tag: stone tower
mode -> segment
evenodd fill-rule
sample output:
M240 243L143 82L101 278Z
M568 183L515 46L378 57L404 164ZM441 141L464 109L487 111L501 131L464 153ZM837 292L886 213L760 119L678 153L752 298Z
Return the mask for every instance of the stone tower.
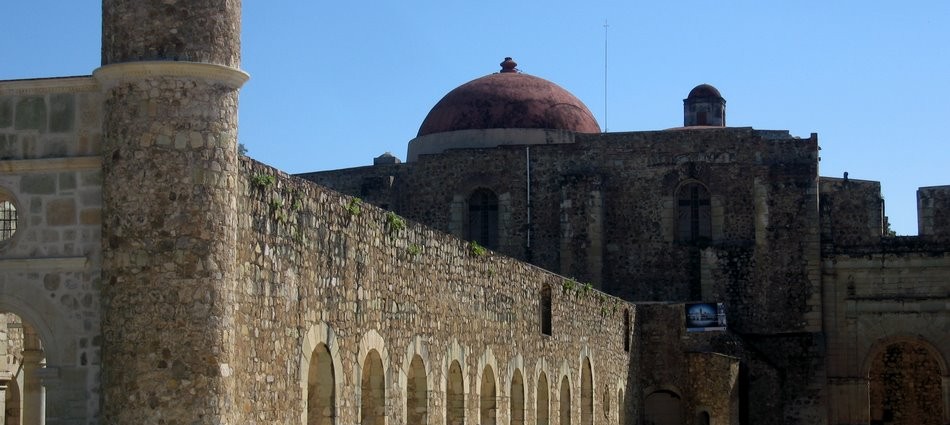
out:
M711 85L707 84L701 84L692 89L684 101L684 127L701 126L726 127L726 121L725 100L717 89Z
M94 73L104 92L103 167L103 364L103 423L144 423L233 424L238 422L232 403L237 397L233 375L233 288L235 280L235 191L237 168L237 92L248 76L240 70L240 0L167 0L163 1L103 0L102 66Z

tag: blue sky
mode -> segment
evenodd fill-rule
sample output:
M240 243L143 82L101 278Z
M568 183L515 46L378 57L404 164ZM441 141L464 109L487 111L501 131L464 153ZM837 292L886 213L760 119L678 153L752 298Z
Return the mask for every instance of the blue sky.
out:
M950 120L950 4L947 0L906 1L789 1L785 2L684 0L673 2L603 1L462 1L458 0L349 2L245 0L243 6L243 69L252 75L241 94L240 137L252 157L292 173L365 165L387 150L402 158L429 109L449 90L467 81L497 71L502 57L513 56L523 71L555 82L581 98L608 131L654 130L682 125L682 100L695 84L715 84L727 100L728 125L787 130L803 138L816 131L822 148L821 175L881 181L891 224L900 234L916 234L916 187L950 184L950 138L946 128ZM4 2L4 37L0 37L0 79L90 74L99 64L100 2L92 0L35 0ZM605 115L605 20L607 27L607 90Z

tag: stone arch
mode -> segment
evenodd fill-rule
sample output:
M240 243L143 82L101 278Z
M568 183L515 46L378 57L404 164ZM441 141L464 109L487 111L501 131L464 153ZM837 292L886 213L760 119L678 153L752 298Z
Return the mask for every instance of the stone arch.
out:
M476 385L475 393L479 395L479 414L483 424L487 419L491 423L497 423L498 397L498 389L499 387L495 371L499 370L493 352L490 347L487 347L477 363L475 386ZM490 373L490 379L485 375Z
M546 360L542 358L538 362L535 369L534 378L535 389L534 406L536 425L550 425L550 412L551 400L550 393L551 385L549 376L551 376Z
M416 423L423 424L427 423L430 412L429 406L432 391L435 387L428 350L426 345L421 337L417 335L409 345L403 360L403 364L399 374L400 388L405 388L405 409L403 417L405 423Z
M579 361L579 368L580 374L579 378L580 388L580 409L581 419L580 423L583 425L592 425L594 421L594 396L593 389L595 385L593 374L593 368L590 360L591 356L589 347L585 345L582 349Z
M647 423L652 423L656 425L676 425L684 423L685 419L684 414L684 405L680 391L676 387L668 385L664 385L659 387L652 387L644 391L645 397L643 406L644 418Z
M561 379L559 395L559 411L560 425L569 425L572 423L571 388L569 377L568 375L563 375Z
M89 355L79 349L79 337L94 338L97 334L76 327L83 322L69 320L67 312L44 292L41 285L35 285L14 277L15 273L7 273L7 279L0 279L0 311L15 314L37 334L42 350L40 360L45 359L45 367L35 369L33 373L40 376L36 385L42 385L45 396L45 423L59 423L72 420L87 421L93 419L98 407L98 400L90 400L90 393L99 383L99 368L89 364ZM25 401L30 392L24 387L34 384L22 382L20 397ZM33 413L24 410L20 412L23 419Z
M442 373L444 385L442 389L445 396L445 411L446 425L464 425L466 414L465 410L468 384L466 369L466 364L467 350L457 342L454 338L443 360L443 368Z
M494 372L491 365L486 365L482 371L481 375L478 394L479 394L479 412L480 424L485 425L496 425L498 416L498 408L497 385Z
M340 411L340 396L343 386L342 365L337 338L332 328L325 323L321 322L310 327L302 341L302 352L300 364L300 373L301 401L302 405L301 424L310 424L314 423L325 424L335 424ZM322 406L330 408L330 421L310 421L310 396L312 390L323 390L323 395L325 396L329 393L331 397L323 397L322 401L331 400L332 406ZM317 376L327 377L326 372L330 372L331 381L329 389L321 383L313 382L313 378ZM319 363L315 364L313 355L318 352L330 357L319 359ZM316 376L312 375L311 367L317 365L323 368ZM329 364L323 363L329 359ZM326 350L321 353L317 350Z
M524 365L524 361L521 354L516 354L509 360L507 368L506 380L509 384L507 393L509 401L509 423L512 425L524 425L526 419L525 415L527 395L525 382Z
M865 361L864 370L867 374L868 386L869 417L872 424L877 423L935 425L947 423L950 416L948 406L949 382L946 361L938 350L928 341L922 337L901 335L883 339L876 342L872 346Z
M386 414L388 402L387 391L391 386L388 367L390 363L390 358L382 337L374 330L369 330L364 335L359 344L358 359L358 367L354 369L357 375L354 382L358 383L359 416L361 424L385 425L389 422Z

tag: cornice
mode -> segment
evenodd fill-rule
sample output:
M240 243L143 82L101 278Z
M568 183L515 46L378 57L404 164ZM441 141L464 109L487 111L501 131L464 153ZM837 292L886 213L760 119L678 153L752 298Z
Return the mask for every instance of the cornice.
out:
M32 95L40 95L60 93L91 92L95 92L99 90L99 83L91 76L77 76L73 77L63 77L30 79L12 80L0 81L0 95L13 95L17 96Z
M222 65L194 62L172 61L140 61L106 65L95 70L92 75L107 90L120 82L137 80L152 77L174 77L199 79L224 84L234 89L240 88L249 78L248 74L238 69Z
M81 157L46 158L32 159L10 160L0 161L0 175L5 174L16 174L32 172L67 171L100 169L102 165L102 158L99 156L85 156Z

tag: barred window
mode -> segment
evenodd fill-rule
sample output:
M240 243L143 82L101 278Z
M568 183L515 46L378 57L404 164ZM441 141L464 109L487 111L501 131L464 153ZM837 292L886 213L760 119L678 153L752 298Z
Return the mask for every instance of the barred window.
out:
M17 210L12 201L4 200L0 202L0 241L5 241L12 238L17 229Z

